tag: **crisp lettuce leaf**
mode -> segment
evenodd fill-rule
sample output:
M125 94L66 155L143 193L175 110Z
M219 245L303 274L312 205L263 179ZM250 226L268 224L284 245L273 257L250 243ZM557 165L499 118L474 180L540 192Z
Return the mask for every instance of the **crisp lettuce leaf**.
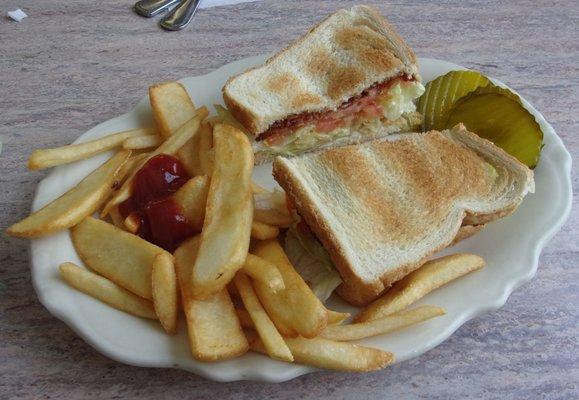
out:
M335 289L342 283L340 276L335 269L326 250L322 246L313 235L301 232L299 229L292 227L287 231L285 242L285 251L292 264L296 270L308 284L316 296L323 302L327 300Z
M329 143L340 138L344 138L350 135L351 129L346 127L338 128L328 133L321 133L316 130L314 125L308 125L299 129L286 137L282 144L270 146L263 142L257 142L255 146L255 151L263 152L268 154L290 156L294 156L322 143Z

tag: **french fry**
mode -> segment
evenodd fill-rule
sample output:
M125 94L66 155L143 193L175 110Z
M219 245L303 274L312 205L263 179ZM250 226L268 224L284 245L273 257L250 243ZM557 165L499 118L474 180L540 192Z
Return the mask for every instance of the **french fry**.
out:
M352 315L349 313L343 313L327 309L328 321L328 325L339 325L342 323Z
M210 125L211 128L218 124L222 124L225 123L219 116L215 116L215 115L207 118L205 122Z
M350 341L393 332L438 316L444 315L446 311L442 308L433 306L422 306L414 309L402 311L396 313L382 318L370 321L351 324L329 326L322 332L320 336L328 339L340 341Z
M207 196L209 189L209 177L205 176L198 176L191 179L187 182L173 195L173 199L180 205L185 215L195 231L200 231L204 223Z
M133 234L135 234L139 231L141 222L135 214L129 214L124 220L124 230L125 230Z
M252 181L252 190L254 194L257 193L263 193L267 192L267 190L258 184L254 181Z
M118 207L113 207L110 212L109 216L113 224L118 228L123 229L121 230L126 230L125 221L120 213Z
M327 310L292 266L279 243L275 238L258 243L254 248L252 253L276 265L282 276L285 287L283 290L274 291L267 285L254 280L254 288L261 302L279 331L284 336L296 336L315 337L325 329L328 319Z
M280 212L277 210L273 210L255 209L254 214L254 220L271 226L276 226L286 228L290 226L293 221L290 215Z
M203 121L208 117L209 113L209 112L206 106L200 106L196 111L196 115L201 116L202 121Z
M174 253L175 263L184 311L186 316L189 341L192 354L195 359L206 361L214 361L234 358L248 351L248 343L243 332L232 302L225 288L203 300L194 299L191 292L191 279L192 269L198 252L199 242L199 237L195 237L184 242Z
M195 107L183 85L177 82L168 82L150 87L149 92L151 106L155 120L162 136L168 137L175 133L181 126L196 115L202 115L202 119L207 118L208 112L207 107L202 107L196 111ZM202 171L200 167L198 155L199 143L199 135L195 135L189 140L188 140L178 152L178 156L188 173L192 176L201 175Z
M201 161L199 158L199 147L200 137L199 132L185 143L177 153L178 157L189 174L192 176L202 175L203 171L201 167ZM208 116L208 109L204 106L197 110L197 114L201 116L203 120ZM203 126L204 122L200 125Z
M163 82L149 87L149 96L154 119L161 135L166 138L170 136L184 124L195 116L196 109L184 86L178 82Z
M118 153L86 177L76 186L52 202L7 229L9 235L20 237L41 237L68 228L75 225L100 208L110 195L117 171L126 162L130 155L130 151L123 151Z
M132 156L122 165L117 174L115 181L114 187L117 188L121 186L125 179L132 174L132 173L137 167L142 160L147 157L149 153L142 153L144 154L139 154Z
M215 148L215 163L208 194L206 210L198 256L193 269L192 280L193 295L197 298L203 298L223 289L245 262L249 246L253 207L251 188L251 176L253 169L253 153L247 137L236 129L226 125L217 125L214 130Z
M206 123L201 125L202 126L199 132L199 161L201 170L204 175L211 176L213 169L214 158L213 143L213 127Z
M209 186L209 177L202 175L191 179L184 185L173 195L173 199L180 205L183 210L185 215L195 231L200 231L204 222L207 197ZM251 236L256 239L263 240L279 236L279 228L255 221L252 221Z
M179 159L190 176L194 176L203 175L203 170L201 167L201 161L199 157L199 147L200 137L199 132L186 142L183 146L177 153ZM202 122L202 127L204 124Z
M285 338L285 341L289 348L296 362L320 368L342 371L361 372L371 371L381 369L392 363L395 357L392 353L372 348L357 345L345 342L338 342L318 337L310 339L299 337L295 338ZM260 339L254 339L251 343L251 349L260 353L267 354L264 344Z
M205 218L205 206L207 203L207 194L209 190L209 176L201 175L191 179L184 185L173 195L173 199L181 206L190 223L196 231L200 231L203 226L203 222ZM254 220L251 225L251 237L260 240L270 239L279 236L279 227L268 225Z
M384 295L373 302L364 309L356 318L356 322L361 322L379 319L402 310L434 290L468 273L479 269L484 266L484 261L481 257L470 254L454 254L429 261L415 271L393 285Z
M236 313L242 327L244 328L251 329L255 329L255 326L248 311L246 309L236 308Z
M151 268L155 257L159 254L168 254L166 251L137 236L122 230L109 223L89 217L71 229L72 242L79 256L88 267L114 282L120 286L146 299L152 299L151 282Z
M134 137L126 139L123 143L123 149L133 150L146 149L156 147L162 143L162 138L158 135L149 135L145 136Z
M227 290L231 297L235 299L240 299L240 298L239 294L235 285L232 280L232 282L228 283L227 288Z
M293 362L293 357L284 340L263 308L256 295L249 279L244 273L240 271L235 275L234 282L238 290L245 307L263 343L268 355L272 358L284 361Z
M32 170L38 170L64 164L89 158L99 153L111 150L122 145L125 140L129 138L154 134L154 130L147 128L140 128L116 133L94 140L78 144L69 145L51 149L47 149L35 150L31 155L28 162L28 168Z
M254 220L270 225L282 227L288 227L293 221L288 209L285 193L278 191L270 192L266 191L264 192L254 193Z
M276 265L252 254L248 253L247 257L243 266L243 271L254 280L259 282L265 285L273 291L276 292L285 288L282 276Z
M222 122L232 126L243 132L247 136L248 132L246 129L231 113L228 109L218 104L214 104L214 107L219 117Z
M201 114L188 121L171 136L167 139L158 147L142 160L131 174L125 181L121 187L106 205L101 214L101 218L107 215L111 208L121 203L130 197L132 188L132 182L139 169L150 159L160 154L167 154L174 155L184 144L188 140L198 131L202 118Z
M251 227L251 237L255 239L261 240L265 240L274 238L279 235L279 228L275 226L265 224L257 221L253 221Z
M76 265L68 262L60 265L59 269L61 276L70 286L119 310L141 317L152 319L157 319L153 306L151 302L127 291L113 282L105 278Z
M157 316L161 324L167 333L171 334L175 334L177 329L178 315L178 296L177 279L173 259L173 257L168 254L163 253L155 256L152 267L152 294L154 309Z

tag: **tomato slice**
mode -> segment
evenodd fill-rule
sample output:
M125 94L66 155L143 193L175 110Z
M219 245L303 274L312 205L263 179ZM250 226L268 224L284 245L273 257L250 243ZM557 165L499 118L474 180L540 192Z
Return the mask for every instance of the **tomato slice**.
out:
M337 110L331 110L293 115L283 120L278 121L271 126L268 130L260 135L257 140L262 140L267 146L279 146L283 145L288 136L305 126L314 125L316 130L321 133L328 133L340 127L352 125L358 121L374 119L382 116L383 112L383 108L378 101L379 97L386 93L390 86L399 81L412 81L414 77L403 75L387 81L377 84L367 89L360 94L351 98L339 106Z
M316 130L321 133L327 133L332 131L342 125L342 121L339 119L327 119L319 121L316 124Z

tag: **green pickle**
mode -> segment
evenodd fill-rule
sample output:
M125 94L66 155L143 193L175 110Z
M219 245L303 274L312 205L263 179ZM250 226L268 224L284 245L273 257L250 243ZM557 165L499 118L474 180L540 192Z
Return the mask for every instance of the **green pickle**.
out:
M509 90L494 85L487 77L476 71L452 71L435 79L427 84L425 92L418 101L417 109L424 117L422 127L423 131L448 129L462 122L469 130L491 141L533 169L538 163L543 140L543 132L533 116L524 107L519 97Z
M533 116L523 106L519 97L508 89L501 88L494 85L491 85L478 89L458 100L452 108L448 111L445 126L450 127L462 122L469 130L491 141L529 167L534 168L538 162L543 140L543 132Z
M426 131L434 129L439 130L446 128L445 124L448 110L452 107L457 100L480 87L484 87L491 84L490 80L478 72L474 71L452 71L435 79L427 84L425 88L425 92L420 98L417 105L417 111L421 113L424 117L422 129Z

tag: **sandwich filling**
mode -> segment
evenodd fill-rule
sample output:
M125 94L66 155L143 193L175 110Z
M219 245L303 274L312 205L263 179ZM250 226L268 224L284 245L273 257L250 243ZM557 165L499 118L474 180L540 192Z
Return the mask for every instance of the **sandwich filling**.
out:
M293 155L320 143L334 141L339 138L348 136L354 131L361 135L371 135L379 132L381 127L390 123L410 128L418 122L412 120L412 115L416 110L414 100L421 96L425 89L423 85L411 76L404 75L384 82L378 83L367 89L343 103L335 110L331 110L293 115L272 124L268 130L259 135L257 139L259 150L284 155Z
M287 198L287 205L292 216L293 222L286 233L284 247L287 256L296 270L310 287L316 296L323 302L327 300L333 292L342 282L341 277L331 260L330 255L309 227L298 213L294 206L289 198Z

